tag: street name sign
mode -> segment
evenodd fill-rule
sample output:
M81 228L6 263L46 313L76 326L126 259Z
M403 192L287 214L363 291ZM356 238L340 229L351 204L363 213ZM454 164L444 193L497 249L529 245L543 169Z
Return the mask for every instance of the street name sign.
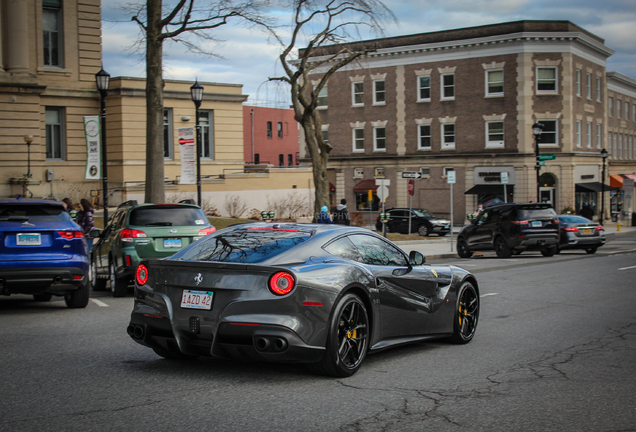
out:
M537 157L539 161L554 160L556 159L556 155L554 154L541 154Z

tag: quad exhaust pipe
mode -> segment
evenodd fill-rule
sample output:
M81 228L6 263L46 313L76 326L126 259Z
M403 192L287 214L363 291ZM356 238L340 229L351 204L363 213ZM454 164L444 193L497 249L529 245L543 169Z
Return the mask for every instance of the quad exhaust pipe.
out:
M264 352L270 351L277 352L281 352L286 350L288 346L287 340L281 337L266 337L260 336L255 338L254 344L257 351Z
M127 327L127 332L132 338L137 339L143 339L145 334L145 330L143 326L132 324Z

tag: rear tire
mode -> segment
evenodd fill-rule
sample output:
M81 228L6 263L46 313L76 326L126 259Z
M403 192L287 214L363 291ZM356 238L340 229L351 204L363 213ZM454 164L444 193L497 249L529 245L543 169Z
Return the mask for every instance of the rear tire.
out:
M541 250L542 255L545 257L552 257L556 253L557 247L552 247L545 249Z
M591 248L586 248L585 250L587 254L592 254L596 253L596 252L598 248L599 247L589 247Z
M65 295L64 298L67 308L84 308L87 306L89 299L89 284L87 283L74 291Z
M189 355L181 352L177 352L172 350L159 348L152 348L155 353L160 356L166 359L183 361L186 360L194 360L198 358L198 356Z
M359 297L354 294L346 294L336 305L331 318L325 354L319 362L308 364L309 369L316 373L334 377L347 377L356 373L366 358L370 332L368 315L364 304Z
M93 257L90 264L89 273L89 279L90 279L93 291L104 291L106 288L106 279L99 279L97 275L97 267Z
M457 242L457 250L459 257L464 258L470 258L473 254L469 249L466 240L462 237L460 237Z
M110 267L110 283L111 291L114 297L124 297L127 293L127 278L116 278L115 265L111 260Z
M44 293L40 294L35 294L33 295L34 301L39 302L47 302L51 300L52 298L52 294L48 293Z
M469 342L473 339L479 319L480 303L479 297L475 288L471 282L466 281L462 285L458 293L458 302L455 313L453 329L453 335L449 338L453 343L460 344L465 344Z
M503 237L502 238L501 236L496 238L494 246L495 250L496 253L499 258L508 258L510 257L512 253L510 249L507 245Z
M421 236L429 236L430 234L430 228L425 224L420 224L418 228L418 234Z

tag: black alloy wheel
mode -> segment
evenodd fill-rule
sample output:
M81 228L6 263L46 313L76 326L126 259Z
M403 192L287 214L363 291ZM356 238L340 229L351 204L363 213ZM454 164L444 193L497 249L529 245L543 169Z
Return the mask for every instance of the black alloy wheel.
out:
M420 224L418 228L418 234L421 236L428 236L430 233L430 229L428 225L426 224Z
M457 252L460 258L470 258L473 254L469 249L466 241L465 238L461 237L457 240Z
M480 308L480 300L474 285L470 282L466 281L462 285L457 296L459 300L455 314L453 335L450 338L452 342L459 344L465 344L469 342L473 339L478 323Z
M503 237L499 236L495 240L494 248L496 253L499 258L508 258L510 257L512 253L510 249L507 245Z
M353 294L346 294L336 305L331 320L326 352L322 360L308 365L314 372L333 377L347 377L353 375L360 367L367 355L369 336L369 321L366 309L359 297Z

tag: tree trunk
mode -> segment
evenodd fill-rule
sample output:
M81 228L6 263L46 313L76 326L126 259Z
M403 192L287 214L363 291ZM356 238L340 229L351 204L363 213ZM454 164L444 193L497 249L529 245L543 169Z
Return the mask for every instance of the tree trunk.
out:
M147 0L147 15L148 13L146 48L146 109L147 113L146 160L146 171L145 202L152 203L165 202L164 171L163 128L163 104L162 53L161 25L162 15L162 0Z
M329 183L327 173L328 152L324 151L319 151L319 146L316 134L316 125L313 117L307 110L301 121L301 125L304 131L307 146L310 157L312 161L314 185L315 187L315 197L313 222L315 222L321 210L321 206L329 206Z

